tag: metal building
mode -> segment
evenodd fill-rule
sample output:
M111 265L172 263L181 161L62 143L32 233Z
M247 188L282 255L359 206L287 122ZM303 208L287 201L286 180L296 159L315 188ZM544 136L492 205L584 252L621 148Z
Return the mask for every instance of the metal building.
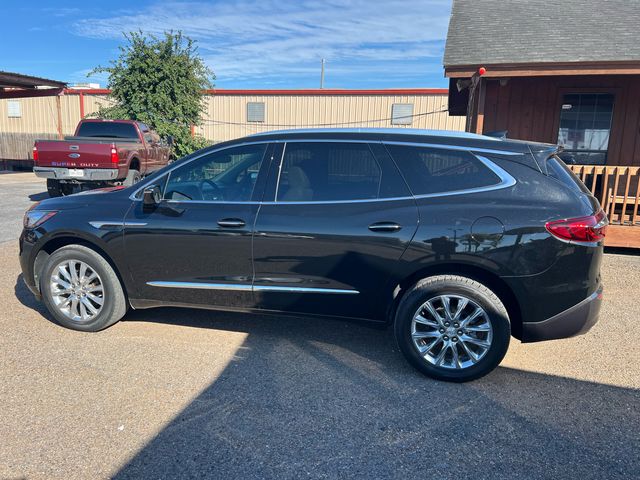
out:
M320 127L384 127L464 130L465 118L450 116L447 111L447 89L343 90L215 90L205 91L205 114L200 125L193 128L194 134L198 134L215 143L240 137L253 133L285 128ZM79 120L96 111L100 105L109 105L109 90L101 89L76 90L67 88L60 97L25 98L0 101L0 159L18 161L25 167L29 167L33 143L36 138L57 138L72 134ZM56 108L60 101L60 113Z

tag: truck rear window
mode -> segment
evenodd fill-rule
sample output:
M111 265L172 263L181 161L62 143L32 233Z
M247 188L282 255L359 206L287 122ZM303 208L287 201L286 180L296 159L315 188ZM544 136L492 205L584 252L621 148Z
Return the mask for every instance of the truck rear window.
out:
M549 176L554 178L573 190L580 193L591 193L584 184L567 166L557 155L553 155L547 159L547 168Z
M85 137L118 138L121 139L138 139L137 131L133 124L128 123L106 122L86 122L81 124L76 136Z

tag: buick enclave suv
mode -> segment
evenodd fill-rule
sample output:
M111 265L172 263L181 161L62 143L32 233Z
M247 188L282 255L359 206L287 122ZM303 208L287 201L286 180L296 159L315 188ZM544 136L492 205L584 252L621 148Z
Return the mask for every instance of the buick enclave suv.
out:
M425 374L441 380L464 381L480 377L496 367L506 353L511 336L524 342L562 338L584 333L596 322L601 301L600 265L607 219L596 200L560 159L558 146L494 138L473 134L402 129L335 129L280 131L246 137L201 150L153 174L134 187L107 189L42 201L26 213L19 247L24 281L61 325L81 331L99 331L119 321L129 309L171 306L342 317L390 324L400 349L412 365Z

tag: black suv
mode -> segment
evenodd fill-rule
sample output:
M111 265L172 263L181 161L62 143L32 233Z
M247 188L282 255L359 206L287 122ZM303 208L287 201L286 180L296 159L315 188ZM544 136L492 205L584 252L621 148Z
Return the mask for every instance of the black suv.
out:
M411 364L430 377L453 381L476 379L497 367L507 350L511 335L524 342L561 338L584 333L596 322L601 301L600 265L607 219L596 200L557 156L558 146L492 138L473 134L401 129L334 129L281 131L250 136L203 149L159 171L132 187L107 189L42 201L27 212L20 242L20 258L26 284L63 326L89 332L104 329L122 318L129 307L139 309L162 306L180 306L230 310L265 311L364 319L392 325L399 347Z

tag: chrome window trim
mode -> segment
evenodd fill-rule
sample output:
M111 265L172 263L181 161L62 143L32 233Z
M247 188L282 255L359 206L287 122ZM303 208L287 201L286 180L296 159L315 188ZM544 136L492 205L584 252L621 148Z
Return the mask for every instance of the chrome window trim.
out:
M190 159L186 162L176 165L164 172L162 176L168 175L176 169L179 168L205 156L223 151L227 149L250 145L278 143L283 143L282 141L266 140L257 140L255 141L249 141L226 146L201 153L201 154ZM148 182L136 189L128 198L134 201L142 201L141 197L136 199L136 195L145 188L154 184L154 181L148 181ZM248 202L237 202L240 203L250 203ZM196 201L187 201L191 203ZM229 203L227 202L219 202L222 203Z
M211 283L191 282L159 281L150 281L146 284L153 287L170 288L193 289L216 290L239 291L274 292L291 293L309 293L332 294L359 294L360 292L356 290L346 289L303 287L277 286L271 285L254 285Z
M273 201L250 201L244 202L222 201L186 200L163 200L163 202L174 203L201 204L258 205L289 204L287 205L365 203L411 199L431 198L485 192L509 187L515 185L516 180L503 169L487 158L476 153L487 153L503 155L521 155L521 153L509 151L436 144L402 141L384 141L353 139L324 139L300 138L298 139L250 141L227 146L222 148L204 153L168 170L164 175L169 174L175 169L210 154L232 148L256 144L280 143L284 144L282 153L278 168L277 186L279 185L281 170L287 143L315 142L354 143L372 143L415 146L438 149L465 151L470 153L490 169L500 178L500 182L494 185L462 190L399 197L349 200L317 201L304 201L288 202L276 201L277 195L277 187ZM133 201L142 201L142 198L134 198L139 192L155 182L147 182L128 197Z
M487 158L469 151L469 153L475 157L494 173L499 179L498 183L486 186L466 189L401 197L349 200L317 201L294 201L290 202L276 201L261 202L261 204L270 205L278 204L281 205L308 205L364 203L405 200L413 199L436 198L458 195L478 193L502 189L511 187L516 184L516 180L509 173ZM366 142L370 144L376 142ZM401 144L406 144L406 142L401 142Z

